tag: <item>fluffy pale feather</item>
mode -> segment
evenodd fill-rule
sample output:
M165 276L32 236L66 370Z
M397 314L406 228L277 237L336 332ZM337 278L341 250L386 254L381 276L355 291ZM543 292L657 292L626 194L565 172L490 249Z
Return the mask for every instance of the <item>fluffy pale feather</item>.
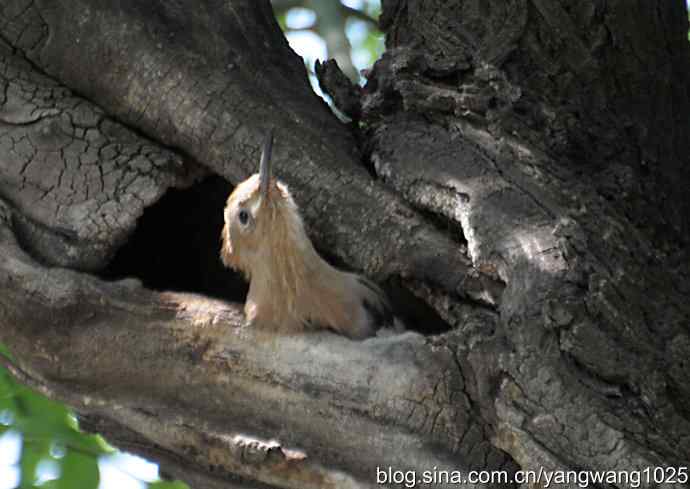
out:
M271 179L266 187L266 192L262 194L259 174L255 174L238 185L227 201L224 216L225 224L222 234L221 259L226 266L242 271L251 283L245 307L246 318L252 324L285 332L298 332L310 327L328 328L353 338L364 338L375 334L379 327L392 323L393 319L387 300L378 286L363 277L336 269L319 256L307 235L298 209L286 186L280 182Z

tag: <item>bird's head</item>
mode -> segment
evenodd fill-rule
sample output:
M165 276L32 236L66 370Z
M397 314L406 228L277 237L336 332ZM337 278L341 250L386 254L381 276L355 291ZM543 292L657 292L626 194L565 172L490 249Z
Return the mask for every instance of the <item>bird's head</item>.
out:
M224 226L221 237L221 258L225 266L242 271L249 279L257 264L266 263L266 254L283 244L279 238L286 218L285 214L294 204L285 186L272 178L271 161L273 134L270 130L264 142L259 171L242 182L238 184L228 199L224 211Z

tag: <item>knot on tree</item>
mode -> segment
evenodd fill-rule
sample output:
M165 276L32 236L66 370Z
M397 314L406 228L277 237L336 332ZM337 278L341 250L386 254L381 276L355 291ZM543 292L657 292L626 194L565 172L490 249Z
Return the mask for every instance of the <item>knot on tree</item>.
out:
M315 64L315 72L322 91L331 97L336 107L354 121L358 121L361 116L361 88L352 82L343 72L338 65L336 59L330 59L322 63L317 60Z

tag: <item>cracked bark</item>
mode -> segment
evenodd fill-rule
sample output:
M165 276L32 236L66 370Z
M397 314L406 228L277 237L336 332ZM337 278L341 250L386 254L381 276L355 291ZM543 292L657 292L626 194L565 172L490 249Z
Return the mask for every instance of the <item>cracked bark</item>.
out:
M161 461L164 470L199 487L374 487L376 465L407 469L638 469L650 466L678 466L690 459L690 329L688 247L688 123L690 75L686 13L682 2L496 2L384 1L381 22L387 33L387 52L374 68L359 102L346 98L361 118L357 135L341 124L309 89L303 65L286 44L265 1L140 2L9 0L0 5L0 248L0 336L19 360L13 371L20 379L75 407L89 428L101 431L118 445ZM141 214L170 187L185 187L210 173L235 183L254 171L260 142L267 127L276 127L276 173L290 185L316 244L338 260L383 282L397 281L429 305L453 329L430 338L414 333L357 343L327 334L269 338L242 326L241 305L189 293L150 290L134 279L107 282L87 273L102 270L131 235Z

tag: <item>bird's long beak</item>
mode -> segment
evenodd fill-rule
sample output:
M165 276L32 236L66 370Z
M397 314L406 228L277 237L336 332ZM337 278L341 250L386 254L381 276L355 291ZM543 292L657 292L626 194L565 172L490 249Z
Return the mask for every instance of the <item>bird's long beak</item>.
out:
M259 186L260 190L260 194L262 198L267 198L269 191L269 185L271 177L271 159L273 140L273 129L271 128L266 135L263 146L260 164L260 182Z

